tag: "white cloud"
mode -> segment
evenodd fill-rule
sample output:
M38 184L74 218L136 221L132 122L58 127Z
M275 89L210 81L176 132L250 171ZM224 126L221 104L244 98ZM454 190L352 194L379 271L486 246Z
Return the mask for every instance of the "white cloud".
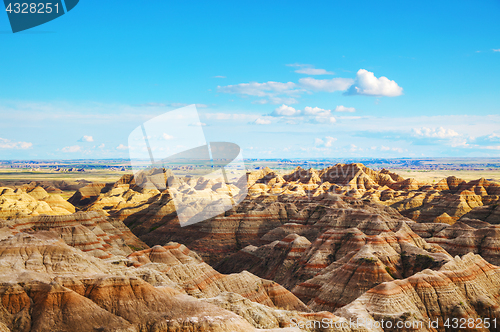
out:
M318 107L305 107L303 113L306 116L313 116L326 117L330 116L331 112L331 110L322 109Z
M129 147L122 144L121 144L115 148L118 150L128 150L129 148Z
M78 141L83 142L93 142L94 140L92 136L89 136L85 135Z
M103 143L99 145L99 146L97 147L101 149L105 147L105 144Z
M355 108L353 107L346 107L342 105L340 105L335 108L335 112L355 112Z
M493 49L494 52L500 52L500 49Z
M318 69L313 67L315 66L308 64L300 64L296 63L294 64L287 64L286 66L293 67L297 67L301 68L294 71L297 73L311 75L331 75L335 74L324 69Z
M323 124L328 124L328 123L332 124L336 122L336 118L334 117L328 117L316 116L318 117L314 117L310 122L314 123Z
M374 73L368 71L364 69L360 69L357 73L355 82L354 83L345 94L348 95L356 95L379 96L395 97L396 96L402 95L403 88L402 88L394 81L387 78L383 76L379 78L375 77Z
M196 122L189 124L189 126L205 126L208 124L201 122Z
M338 139L328 136L323 139L317 138L315 140L315 144L316 146L331 147L334 142Z
M266 125L271 124L271 121L269 119L265 119L260 118L256 119L254 123L257 124L262 125Z
M314 68L302 68L295 71L297 73L309 75L333 75L334 73L335 72L330 72L324 69Z
M62 150L60 151L67 153L74 153L79 152L81 151L81 147L77 145L73 145L75 146L69 146L62 148Z
M300 85L308 89L316 91L323 91L328 92L343 91L348 89L354 82L354 80L349 78L340 78L324 79L320 80L309 77L300 79L299 80Z
M283 104L281 103L290 104L294 104L298 103L297 99L290 97L269 97L266 99L261 99L251 102L254 104Z
M259 116L255 114L235 113L204 113L203 115L206 119L225 120L250 121L255 121Z
M174 138L174 136L164 133L163 133L162 137L166 140L170 140Z
M27 149L32 148L33 144L30 142L23 142L19 141L19 142L12 141L8 139L0 138L0 149Z
M234 85L222 86L218 86L218 91L224 93L236 94L244 96L248 96L263 97L267 99L255 102L260 104L269 103L276 104L284 102L280 95L293 96L303 92L303 90L297 87L295 83L291 82L283 83L279 82L269 81L270 82L260 83L256 82L244 83Z
M274 110L269 116L288 118L291 117L301 117L303 121L307 121L313 123L335 123L336 121L335 117L331 116L332 111L324 109L317 107L305 107L304 110L298 110L290 106L284 104ZM289 124L296 124L294 121Z
M299 116L301 113L301 111L294 108L290 106L283 104L274 110L270 115L273 116Z
M399 147L391 147L381 146L380 150L383 151L394 151L399 153L403 153L404 151L405 150ZM373 148L375 147L372 147L372 150L374 150ZM375 148L376 150L376 147Z
M443 127L435 128L431 128L424 127L420 128L415 128L413 129L414 135L418 137L435 138L444 139L451 138L459 136L459 134L455 131L451 129L446 129Z
M226 76L218 75L216 76L213 77L215 78L226 78Z

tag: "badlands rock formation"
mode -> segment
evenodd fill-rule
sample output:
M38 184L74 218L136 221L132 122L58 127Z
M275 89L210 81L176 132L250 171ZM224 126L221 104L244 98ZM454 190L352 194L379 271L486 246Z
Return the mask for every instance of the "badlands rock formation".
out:
M183 245L172 243L137 252L123 258L107 261L93 257L82 251L69 246L53 232L39 231L30 234L22 232L0 239L0 328L4 331L82 331L158 332L183 331L253 331L257 328L266 328L258 331L299 331L291 328L293 320L307 326L312 321L324 318L339 320L337 316L330 313L312 313L293 310L300 309L311 311L294 296L276 283L258 278L248 273L226 276L216 272ZM317 328L307 328L303 331L321 331Z
M42 187L37 186L33 188L29 187L25 189L18 188L14 189L6 187L0 187L0 218L7 219L30 216L47 215L67 215L75 212L75 207L70 203L63 199L60 195L47 193Z
M368 326L376 321L390 321L393 328L384 330L450 331L470 330L481 331L499 331L496 322L500 317L499 287L500 283L500 268L493 266L477 255L470 253L461 258L457 256L436 271L427 269L405 279L385 282L369 290L351 303L336 311L335 314L345 317L351 317L366 322ZM473 324L468 328L452 328L454 318L462 322L471 319L478 324ZM394 329L397 321L408 322L408 327L404 329ZM486 328L485 317L494 322L494 325L489 324L490 328ZM437 323L436 328L429 326L429 320Z
M369 201L376 203L367 208L374 214L391 214L401 221L401 215L419 222L435 222L452 224L464 216L493 223L500 223L500 214L491 210L500 200L500 185L482 179L468 182L451 177L432 185L419 183L412 179L407 179L386 170L374 171L359 164L339 164L319 171L298 168L283 176L268 168L247 174L248 196L244 201L230 210L204 223L180 228L171 190L168 185L167 178L173 178L183 189L187 200L194 191L206 191L217 193L218 189L210 179L176 178L171 171L156 175L154 181L139 180L148 186L136 184L133 176L127 175L115 184L95 184L80 188L69 201L85 210L105 210L112 218L121 220L138 236L150 245L174 241L181 242L196 250L211 263L218 261L228 254L249 245L263 244L258 242L266 233L287 223L312 224L324 217L324 210L315 198L340 195L346 203L350 199L363 216ZM314 240L318 232L314 231L307 239ZM200 210L199 203L193 199L192 206ZM381 204L389 207L384 209Z
M50 231L57 234L67 244L83 251L95 257L106 259L116 256L125 256L138 249L147 248L145 244L134 235L130 231L123 223L117 220L110 220L101 212L91 211L93 212L79 212L69 215L63 215L53 216L45 215L34 217L5 220L0 220L0 226L5 226L4 231L12 234L16 234L20 232L31 232L41 230Z
M112 184L92 184L79 188L69 201L62 203L38 184L15 189L3 188L1 194L0 263L1 329L15 331L251 331L255 329L294 330L292 322L300 323L304 331L381 331L376 326L319 328L313 321L323 319L340 322L361 318L369 323L378 320L424 322L439 319L437 330L426 325L417 329L445 331L446 318L497 318L500 305L499 263L500 185L482 179L468 182L452 177L434 184L423 184L385 170L375 171L358 164L340 164L321 170L297 168L285 175L267 168L247 174L248 193L244 201L225 212L202 222L181 228L174 201L174 195L180 195L194 211L204 210L206 203L193 199L193 192L202 192L205 198L216 201L229 192L234 199L242 194L239 185L220 186L220 182L205 178L175 177L171 171L153 170L148 176L137 179L128 174ZM75 208L84 212L73 213Z

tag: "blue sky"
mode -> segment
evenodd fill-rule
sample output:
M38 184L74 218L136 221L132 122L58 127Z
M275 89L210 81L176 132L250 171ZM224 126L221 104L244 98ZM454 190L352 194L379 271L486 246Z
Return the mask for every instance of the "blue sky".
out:
M85 0L69 13L58 19L25 32L12 35L6 13L0 15L0 60L0 159L128 158L128 135L143 122L184 105L197 104L207 141L232 141L240 145L246 158L391 157L500 157L500 1L366 1L346 2L320 1L308 4L302 1L200 1L194 2Z

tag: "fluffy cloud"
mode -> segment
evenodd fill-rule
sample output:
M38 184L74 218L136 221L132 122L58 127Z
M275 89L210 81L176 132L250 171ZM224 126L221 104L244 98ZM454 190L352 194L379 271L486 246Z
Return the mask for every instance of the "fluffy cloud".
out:
M355 108L353 107L346 107L342 105L340 105L335 108L335 112L355 112Z
M435 128L431 128L424 127L420 128L414 128L413 131L414 135L418 137L434 138L443 139L451 138L459 136L459 134L455 131L451 129L446 129L443 127Z
M316 91L323 91L328 92L343 91L348 89L354 82L354 80L349 78L340 78L324 79L320 80L309 77L303 78L299 80L300 85L304 88Z
M118 150L128 150L129 148L129 147L122 144L121 144L115 148Z
M32 147L33 145L32 143L28 142L23 142L19 141L19 142L12 141L8 139L0 138L0 149L28 149Z
M401 95L403 90L396 82L383 77L377 78L373 73L363 69L361 69L357 72L356 79L345 78L318 79L311 77L307 77L299 79L298 83L290 82L285 83L281 82L270 81L262 83L254 82L223 86L218 86L218 92L264 98L252 102L259 104L292 104L297 103L297 99L302 93L321 92L328 92L345 91L345 95L393 96L397 96ZM300 67L295 72L310 75L330 75L335 73L304 64L291 64L292 67ZM348 107L340 111L351 112Z
M93 142L94 140L92 136L89 136L85 135L78 141L83 142Z
M305 107L303 113L306 116L312 116L323 117L327 117L331 115L331 110L322 109L318 107Z
M255 120L254 123L260 125L267 125L271 124L271 121L269 119L265 119L259 118Z
M290 106L284 104L274 110L270 115L273 116L299 116L301 113L301 111L294 108Z
M360 69L357 73L355 81L349 89L345 94L348 95L357 95L378 96L382 96L393 97L402 95L403 88L402 88L394 81L387 78L383 76L379 78L375 77L374 73L368 71L364 69Z
M283 104L272 112L270 116L287 118L292 117L301 117L312 123L335 123L336 121L335 117L331 116L332 111L330 110L322 109L318 107L305 107L304 110L298 110L290 106Z
M323 139L317 138L315 140L315 144L316 146L331 147L332 145L337 139L329 136L328 136Z
M65 153L74 153L82 151L80 146L76 145L72 146L70 146L64 147L61 151Z
M169 140L170 140L174 138L174 136L164 133L163 133L162 137L164 138L162 139Z

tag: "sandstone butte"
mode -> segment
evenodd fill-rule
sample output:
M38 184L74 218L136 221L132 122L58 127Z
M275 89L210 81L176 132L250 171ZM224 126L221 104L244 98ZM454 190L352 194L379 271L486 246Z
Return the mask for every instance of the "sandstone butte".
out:
M0 296L0 331L254 331L383 331L372 324L377 320L423 322L421 326L405 330L445 331L445 320L457 317L467 319L500 318L500 262L498 236L500 185L483 179L468 182L452 177L431 185L403 178L386 170L375 171L358 164L339 164L322 170L297 168L288 174L279 174L267 168L247 174L248 194L243 202L221 215L187 227L180 227L172 197L172 192L189 194L197 191L213 199L221 199L224 192L209 179L174 178L175 188L168 186L167 179L174 176L171 171L154 170L136 179L129 175L112 184L92 184L79 188L69 202L82 212L38 217L33 204L18 208L7 201L0 223ZM37 202L45 202L40 186L9 189L3 203L15 194L23 200L27 194ZM362 318L364 326L319 328L314 322L322 319L339 323ZM427 325L428 319L440 321L437 329ZM194 211L204 210L203 204L192 202ZM227 190L238 196L238 188L231 185ZM301 329L294 328L292 321L300 323Z

